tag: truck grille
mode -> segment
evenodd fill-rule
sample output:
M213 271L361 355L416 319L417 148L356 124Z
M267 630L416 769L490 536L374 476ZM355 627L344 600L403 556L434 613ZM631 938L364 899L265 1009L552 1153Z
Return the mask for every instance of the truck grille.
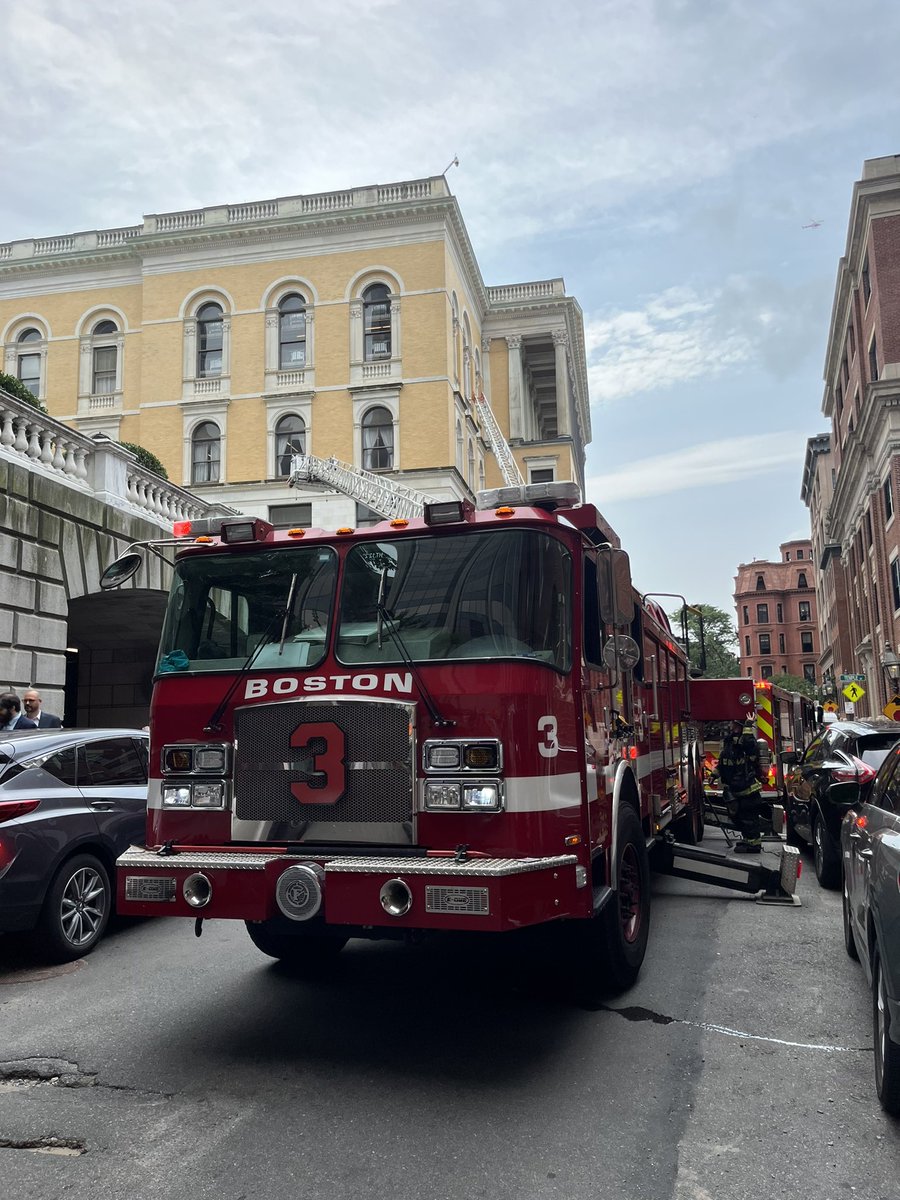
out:
M362 700L302 700L248 706L235 711L234 809L236 836L256 840L306 840L411 841L413 784L413 707L407 704ZM253 829L237 828L239 822L258 823Z

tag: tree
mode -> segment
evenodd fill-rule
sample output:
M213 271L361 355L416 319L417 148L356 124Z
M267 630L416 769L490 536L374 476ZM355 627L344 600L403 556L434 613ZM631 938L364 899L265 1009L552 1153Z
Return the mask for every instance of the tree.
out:
M771 678L771 683L788 691L797 692L813 700L817 699L817 691L815 683L803 677L783 673Z
M738 635L732 620L726 612L712 605L699 604L692 607L702 612L706 662L705 676L709 678L733 678L741 675L739 659L737 655ZM700 631L700 619L696 612L689 609L687 613L687 628L689 643L689 654L691 665L699 669L701 648ZM669 615L674 629L679 635L682 628L682 615L679 611Z

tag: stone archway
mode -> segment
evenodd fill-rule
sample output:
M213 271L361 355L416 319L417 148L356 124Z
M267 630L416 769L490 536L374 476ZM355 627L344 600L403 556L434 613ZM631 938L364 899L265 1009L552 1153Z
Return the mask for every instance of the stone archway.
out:
M142 727L148 724L153 672L167 598L166 592L136 588L90 594L69 600L68 611L66 706L67 722L82 727Z

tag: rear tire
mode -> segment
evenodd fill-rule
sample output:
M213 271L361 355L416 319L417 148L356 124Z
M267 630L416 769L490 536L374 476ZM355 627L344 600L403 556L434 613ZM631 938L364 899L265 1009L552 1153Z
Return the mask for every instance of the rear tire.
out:
M35 947L51 961L60 963L72 961L88 954L102 937L108 922L112 905L112 894L107 868L92 854L78 854L67 860L59 869L47 893L34 938Z
M891 1040L891 1024L880 954L876 945L873 960L873 1023L876 1090L881 1107L891 1115L900 1115L900 1046Z
M845 875L842 888L842 909L844 944L848 956L855 961L860 961L852 930L850 904L847 879Z
M813 822L812 833L812 845L815 875L821 887L828 889L836 889L841 884L841 861L836 846L821 817L816 817Z
M323 967L334 960L346 944L348 938L330 933L317 934L285 932L282 923L277 921L249 922L245 925L252 942L261 952L293 967L314 971Z
M576 975L580 991L586 1000L593 1003L603 996L625 991L636 982L646 950L650 923L650 872L644 832L637 814L629 804L623 802L618 813L616 846L618 887L599 914L590 919L572 924L574 942L572 950L576 957Z

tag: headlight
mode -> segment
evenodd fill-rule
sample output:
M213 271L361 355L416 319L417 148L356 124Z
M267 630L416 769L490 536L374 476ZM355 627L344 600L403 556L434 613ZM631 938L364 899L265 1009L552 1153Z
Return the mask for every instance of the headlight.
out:
M197 748L195 752L195 770L217 773L224 773L226 766L226 755L224 746L203 746Z
M492 771L497 769L499 765L499 744L494 742L466 744L464 754L464 766L470 769L482 771Z
M428 781L425 785L425 809L436 810L459 809L461 805L461 785L457 783L451 783Z
M198 807L222 807L224 799L224 786L222 782L198 782L193 784L193 806Z
M460 765L460 745L439 744L428 746L426 752L426 766L431 769L456 770Z
M191 804L191 789L190 785L185 785L181 786L164 786L162 790L163 806L176 807L189 807Z
M500 811L500 797L499 788L496 782L476 785L464 785L462 791L462 804L464 809L475 811Z
M163 770L167 772L191 772L193 768L193 748L182 746L166 746L163 750Z

